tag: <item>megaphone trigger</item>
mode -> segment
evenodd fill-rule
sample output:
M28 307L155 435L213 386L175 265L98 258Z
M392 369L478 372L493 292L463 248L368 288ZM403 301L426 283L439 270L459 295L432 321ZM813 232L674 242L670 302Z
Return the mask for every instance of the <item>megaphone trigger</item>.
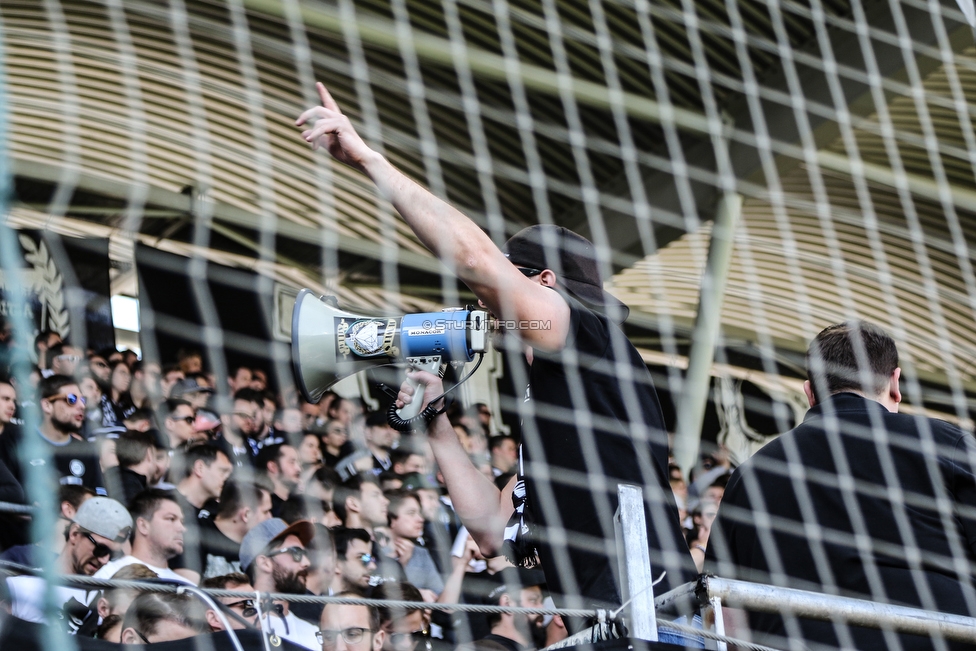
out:
M397 416L404 421L409 421L416 417L420 412L423 405L423 396L425 385L418 380L407 377L407 382L414 390L414 396L413 400L402 408L396 411ZM424 357L408 358L405 360L410 367L417 370L421 370L436 374L439 372L442 359L439 355L438 356Z

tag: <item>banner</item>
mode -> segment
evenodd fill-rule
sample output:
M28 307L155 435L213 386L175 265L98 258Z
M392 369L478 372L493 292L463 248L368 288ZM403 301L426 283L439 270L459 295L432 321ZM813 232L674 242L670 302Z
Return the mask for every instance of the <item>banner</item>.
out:
M18 302L11 294L12 286L19 284L26 295L23 304L28 322L32 324L31 337L44 330L56 332L65 340L80 348L95 350L115 346L115 334L111 315L108 240L103 238L69 238L50 233L26 230L16 232L24 264L20 271L19 283L14 283L0 269L0 316L11 317Z

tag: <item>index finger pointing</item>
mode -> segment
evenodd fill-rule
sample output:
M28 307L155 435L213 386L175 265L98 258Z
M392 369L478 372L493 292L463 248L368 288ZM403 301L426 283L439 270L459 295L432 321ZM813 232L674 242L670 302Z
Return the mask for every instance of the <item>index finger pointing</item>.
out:
M341 112L337 104L322 82L317 82L317 87L321 101L323 106L334 111Z

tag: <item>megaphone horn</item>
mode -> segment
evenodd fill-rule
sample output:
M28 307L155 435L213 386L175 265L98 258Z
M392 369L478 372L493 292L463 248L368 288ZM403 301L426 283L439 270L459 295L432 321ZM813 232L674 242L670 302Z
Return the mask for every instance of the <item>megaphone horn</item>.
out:
M487 346L488 320L486 311L455 309L439 312L410 314L398 317L375 317L351 313L339 309L333 297L316 297L309 289L302 289L297 296L292 318L292 359L296 379L303 396L311 403L317 403L325 392L340 380L357 372L392 363L403 363L436 373L442 362L470 362L476 353L483 353ZM419 413L422 401L418 400L397 412L401 419L409 420Z

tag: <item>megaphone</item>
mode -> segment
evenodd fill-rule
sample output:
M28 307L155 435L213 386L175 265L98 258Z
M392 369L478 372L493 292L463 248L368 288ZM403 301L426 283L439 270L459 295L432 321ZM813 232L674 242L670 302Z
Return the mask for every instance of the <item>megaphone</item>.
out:
M462 363L472 361L475 355L486 351L489 326L488 312L481 310L451 309L440 312L416 313L393 317L378 317L349 313L339 308L335 297L317 297L309 289L302 289L297 296L292 317L292 359L295 376L302 395L310 403L318 403L324 393L341 379L373 367L391 364L404 364L436 374L443 362ZM402 420L408 421L418 415L422 400L417 400L395 412Z

